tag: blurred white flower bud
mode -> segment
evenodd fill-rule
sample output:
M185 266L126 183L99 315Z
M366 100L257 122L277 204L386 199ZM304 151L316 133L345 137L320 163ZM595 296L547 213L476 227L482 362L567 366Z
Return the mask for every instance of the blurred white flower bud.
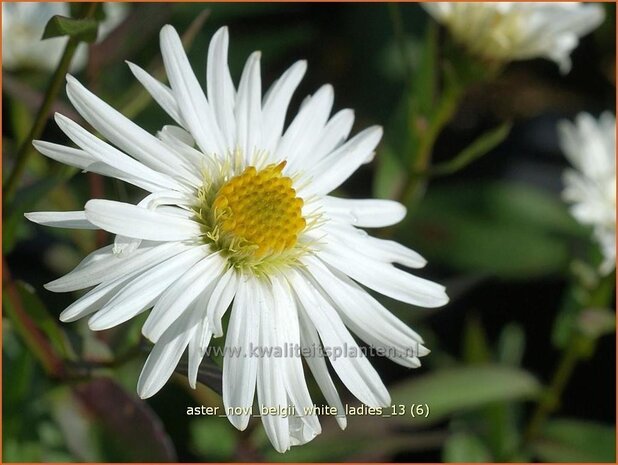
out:
M580 38L599 26L604 19L603 6L596 4L520 2L480 2L476 3L436 2L422 5L438 22L445 25L456 40L477 56L502 62L543 57L555 61L564 74L571 69L570 53L577 47Z
M12 70L23 68L32 68L40 70L53 71L56 67L61 57L68 38L62 37L41 40L46 25L50 18L55 15L70 16L69 5L65 3L58 3L19 2L19 3L2 3L2 61L3 69ZM103 5L107 17L104 22L99 25L98 40L101 40L123 21L128 11L127 5L120 3L107 3ZM81 44L78 48L72 62L71 71L76 72L83 69L87 61L88 48L86 44Z
M571 213L580 223L592 226L595 239L599 243L605 259L601 267L601 272L607 274L615 268L616 252L616 243L615 239L616 223L616 127L615 116L606 112L597 120L587 113L582 113L577 116L574 124L569 121L562 121L559 125L561 147L566 156L575 169L568 169L564 175L565 188L563 192L563 199L572 204Z

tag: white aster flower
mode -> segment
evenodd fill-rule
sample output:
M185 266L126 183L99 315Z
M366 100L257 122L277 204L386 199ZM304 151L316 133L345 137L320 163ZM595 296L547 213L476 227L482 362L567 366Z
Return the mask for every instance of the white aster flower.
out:
M266 415L261 418L270 439L278 452L308 441L321 432L317 415L302 413L313 404L306 386L301 357L251 356L251 348L302 347L310 350L323 345L335 371L351 393L370 407L390 404L388 391L346 328L377 348L390 348L389 357L408 368L420 366L419 357L428 353L420 336L395 317L360 285L400 301L424 307L438 307L449 301L443 287L394 267L394 263L418 269L426 263L417 253L393 241L374 238L357 228L390 226L405 217L405 207L390 200L348 200L328 195L372 157L383 130L372 126L346 141L355 117L347 108L330 117L334 97L331 85L325 85L305 99L298 113L283 131L288 104L305 71L306 61L295 62L262 96L259 51L249 57L236 90L227 66L228 30L222 27L213 37L208 52L206 95L194 75L175 29L166 25L161 32L161 51L171 87L166 86L130 62L133 73L176 123L152 136L85 89L75 78L68 76L67 93L74 106L93 127L117 147L112 147L62 115L56 115L57 124L80 149L39 141L34 144L40 152L56 160L131 183L151 193L136 205L106 200L89 200L84 211L30 213L27 218L37 223L67 228L101 228L117 235L114 244L91 253L70 273L46 285L50 291L64 292L96 286L60 314L67 323L88 315L92 330L108 329L152 308L143 328L143 335L155 343L138 381L138 394L144 398L152 396L167 382L184 351L188 348L190 385L195 386L198 368L212 337L223 336L222 317L231 306L223 367L223 399L225 407L245 409L242 413L227 412L231 422L241 430L247 426L256 388L258 406L272 408L296 407L297 416ZM323 352L302 353L328 402L339 410L339 426L346 427L342 404L330 376ZM342 357L334 351L346 349Z
M616 122L614 114L604 113L597 121L588 113L582 113L577 116L574 124L569 121L561 121L558 126L562 150L575 169L568 169L563 176L565 187L563 194L564 200L572 204L571 213L580 223L594 227L594 235L600 246L605 259L601 266L602 273L606 274L615 268L616 254L616 244L615 240L616 224Z
M571 67L570 53L578 46L579 39L597 27L604 20L604 10L599 4L522 2L436 2L434 3L423 3L423 7L439 22L445 25L456 40L476 55L504 63L516 60L522 60L542 57L555 61L565 74Z
M70 16L69 4L61 2L16 2L12 3L2 2L2 68L12 70L24 67L53 71L57 67L69 37L60 37L41 40L46 24L54 15ZM103 7L107 18L99 26L98 37L100 41L123 21L127 14L127 6L121 3L105 3ZM77 49L71 65L71 71L75 72L81 70L86 64L88 53L88 48L86 44L81 44Z

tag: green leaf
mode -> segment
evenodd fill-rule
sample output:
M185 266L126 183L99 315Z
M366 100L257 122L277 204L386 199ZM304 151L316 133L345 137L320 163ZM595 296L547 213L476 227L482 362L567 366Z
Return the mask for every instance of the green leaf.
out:
M562 349L566 347L576 327L576 320L582 306L582 292L586 292L578 286L573 286L566 291L563 295L559 311L555 318L551 336L552 344L557 348Z
M489 221L476 221L470 218L452 216L431 221L417 220L415 226L419 232L411 240L430 260L446 264L462 272L477 271L508 278L522 278L526 279L542 276L564 270L568 260L568 254L565 246L552 238L534 231L522 229L518 230L506 225Z
M405 171L401 162L389 147L385 146L376 158L376 172L374 176L373 189L375 197L386 199L393 199L401 189L403 184Z
M28 107L25 103L15 97L11 102L8 108L10 115L10 119L15 136L15 141L17 145L21 144L26 138L33 124L33 116Z
M464 335L463 349L464 359L470 364L491 362L491 352L488 344L487 337L478 316L474 315L467 319Z
M3 290L2 294L3 304L3 309L10 320L14 329L19 335L29 350L36 358L46 372L55 376L60 375L64 369L64 364L58 355L49 344L48 340L41 332L29 313L27 308L22 301L23 297L17 285L8 278L3 284Z
M81 18L86 17L88 8L90 7L89 3L83 2L70 2L70 14L72 18ZM94 13L93 17L100 22L103 22L107 17L103 3L98 4Z
M38 296L33 288L26 283L17 281L16 285L22 301L22 305L37 326L45 334L56 351L64 358L68 358L72 355L71 352L69 342L64 332L60 327L56 319L52 316Z
M540 436L533 444L533 450L541 460L549 462L608 462L615 463L615 427L592 422L570 419L556 419L548 422Z
M424 115L429 115L433 109L435 104L437 78L436 80L437 68L438 26L433 22L428 22L426 31L420 55L419 65L415 71L413 78L413 82L410 83L412 92L411 91L410 102L419 114Z
M92 417L88 415L77 400L70 387L63 386L51 391L48 396L52 416L64 436L64 440L67 448L73 455L83 461L92 462L99 462L104 459L101 454L101 447L97 441L96 430L93 426Z
M455 413L478 408L494 402L503 401L528 400L536 398L540 391L540 384L529 372L519 369L495 365L468 366L446 369L421 376L397 386L391 390L393 404L401 404L409 406L413 404L427 404L429 408L429 414L427 418L415 417L414 422L436 422Z
M82 405L94 416L96 424L100 429L106 461L115 462L173 462L177 460L174 445L164 429L163 424L146 402L127 392L113 380L105 378L99 378L73 387L73 392Z
M558 197L538 188L522 184L504 182L506 183L491 183L486 186L483 197L485 202L488 214L501 220L513 224L523 224L529 227L548 232L576 237L587 237L588 233L569 213L566 204Z
M508 278L531 278L566 271L569 260L565 223L571 224L565 206L549 194L529 186L510 183L493 182L484 184L461 183L432 189L400 230L405 230L407 234L398 236L401 242L412 244L431 260L442 263L463 272L488 273Z
M443 462L455 463L468 462L476 462L485 463L493 461L491 455L484 443L477 437L468 433L455 433L449 437L444 446L443 453Z
M498 342L498 359L502 364L514 366L519 366L522 360L525 348L526 335L521 325L516 323L510 323L503 328L500 334Z
M428 442L434 440L429 433L418 432L413 439L408 435L394 433L382 434L375 430L375 424L368 423L369 429L365 429L364 432L333 430L325 432L309 443L299 447L293 447L283 455L275 450L267 439L262 441L264 452L264 460L268 462L300 463L305 462L334 462L338 461L345 462L367 461L367 457L371 457L370 461L386 462L397 451L420 450L425 449ZM382 432L387 432L386 428L382 428ZM266 436L260 431L260 436Z
M507 122L487 132L480 136L453 158L446 162L434 166L429 169L429 175L448 175L456 173L484 155L488 153L504 141L510 132L513 123Z
M59 15L55 15L48 21L43 34L42 39L66 36L73 38L79 41L91 43L97 40L98 21L94 19L77 19L66 17Z
M224 419L217 417L201 418L190 423L191 441L192 449L200 455L204 459L211 461L220 461L224 462L232 460L236 447L238 436L237 432L231 424Z
M20 235L20 227L25 223L24 213L31 210L35 204L45 197L48 193L62 182L62 179L55 177L48 177L26 188L19 191L14 200L3 213L4 225L2 238L3 244L3 252L6 254L11 251Z

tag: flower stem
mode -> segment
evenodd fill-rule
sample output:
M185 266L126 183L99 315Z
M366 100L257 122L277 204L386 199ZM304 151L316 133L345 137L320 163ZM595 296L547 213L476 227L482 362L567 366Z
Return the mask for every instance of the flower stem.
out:
M549 385L540 399L524 432L524 443L528 443L540 433L545 422L548 418L560 405L560 400L570 378L577 364L581 360L592 356L595 347L596 337L584 331L577 325L572 331ZM592 289L588 288L587 296L580 304L580 312L588 308L605 308L613 298L614 292L615 274L601 278ZM586 287L581 281L576 285Z
M418 198L425 186L427 181L426 176L418 174L427 172L431 165L431 159L434 145L438 136L442 130L451 119L456 110L462 95L461 89L457 88L444 93L441 97L438 108L435 115L420 142L418 150L409 167L407 181L398 199L405 205L409 206Z
M6 261L3 258L2 265L3 287L6 291L7 305L2 305L14 322L18 331L31 351L39 361L47 374L54 378L60 379L66 377L66 368L62 357L56 353L46 336L42 332L30 316L24 306L18 290L12 278Z
M581 351L582 344L581 337L579 334L574 336L564 352L550 383L546 391L542 396L533 414L524 434L524 441L528 442L536 437L550 414L558 408L562 394L578 362L582 356Z
M397 44L403 65L406 78L406 85L410 85L414 75L412 66L410 61L411 53L405 35L400 6L396 3L389 3L388 5L390 17L393 29L393 31Z
M73 57L81 40L70 37L65 47L60 61L54 73L46 90L43 101L37 113L32 127L28 135L20 146L16 155L16 163L3 188L3 203L6 205L12 198L19 185L19 182L26 168L29 159L33 152L32 141L40 137L44 129L54 102L60 90L70 66ZM84 18L90 18L94 16L98 3L90 3Z

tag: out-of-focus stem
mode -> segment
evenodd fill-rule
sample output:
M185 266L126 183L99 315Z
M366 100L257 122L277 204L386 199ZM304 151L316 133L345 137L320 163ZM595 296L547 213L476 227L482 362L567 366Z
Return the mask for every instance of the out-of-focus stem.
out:
M573 328L571 335L549 384L537 405L524 432L524 442L528 443L537 437L550 414L554 412L559 406L561 397L576 366L580 360L591 356L590 347L594 347L595 338L583 332L577 328ZM582 304L580 310L588 308L599 308L606 307L614 294L615 273L601 279Z
M525 431L523 439L527 442L537 436L549 415L558 408L561 396L581 356L581 334L571 338L576 340L571 340L563 354L550 383L537 406Z
M6 261L3 259L2 265L3 279L3 286L10 304L3 306L10 315L15 323L17 329L27 345L42 365L45 371L52 377L60 379L66 375L66 368L63 359L57 354L48 340L28 314L23 304L20 294L11 277Z
M64 82L65 76L69 69L73 57L80 42L79 40L71 37L68 41L63 52L61 59L54 73L46 90L43 101L37 113L32 127L28 135L20 146L16 155L16 163L3 188L3 204L6 205L10 201L18 187L20 181L29 159L33 152L32 141L40 137L44 129L54 102ZM88 8L84 17L89 18L93 17L98 5L97 3L91 3Z
M388 6L394 34L400 54L406 78L406 86L411 84L413 77L413 69L410 61L411 55L408 44L406 40L400 8L399 4L395 3L389 3Z
M461 90L457 88L443 94L436 115L429 124L420 142L418 150L409 167L407 176L407 180L398 199L405 205L409 206L418 198L425 186L427 181L426 176L419 176L418 173L423 173L427 171L430 166L433 147L439 134L452 117L458 106L462 94Z

